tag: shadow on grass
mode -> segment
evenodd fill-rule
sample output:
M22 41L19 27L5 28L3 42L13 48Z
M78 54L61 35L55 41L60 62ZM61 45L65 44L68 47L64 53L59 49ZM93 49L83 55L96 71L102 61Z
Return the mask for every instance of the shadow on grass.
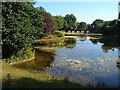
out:
M107 86L105 86L104 82L98 82L98 83L97 85L93 85L89 83L89 84L85 86L87 87L78 84L74 82L75 83L69 82L69 78L67 77L64 78L64 80L58 80L54 77L53 77L49 80L50 79L44 80L36 80L38 79L24 77L19 79L12 79L10 73L8 73L6 79L2 81L2 86L3 90L5 88L107 88Z
M55 80L45 81L38 81L34 79L28 78L20 78L22 79L14 80L7 80L2 83L2 88L84 88L84 87L78 84L74 84L70 82L66 81Z

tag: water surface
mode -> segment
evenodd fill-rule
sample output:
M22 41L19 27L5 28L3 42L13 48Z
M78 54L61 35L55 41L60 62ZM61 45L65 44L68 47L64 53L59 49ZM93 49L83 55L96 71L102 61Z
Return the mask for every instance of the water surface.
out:
M65 46L61 47L44 46L40 46L38 47L53 49L54 54L52 53L47 53L42 51L36 50L36 55L35 53L36 60L33 60L35 61L24 63L26 64L19 65L19 67L24 67L31 68L32 72L42 70L46 71L52 75L59 78L68 78L69 81L75 82L79 83L83 85L88 85L90 84L95 85L100 84L104 86L111 87L118 87L119 85L119 81L120 77L119 73L120 71L118 67L117 66L116 67L119 56L118 58L119 43L116 37L115 36L109 37L102 37L95 39L97 38L92 37L88 37L84 36L85 37L81 37L73 38L69 40L67 38Z

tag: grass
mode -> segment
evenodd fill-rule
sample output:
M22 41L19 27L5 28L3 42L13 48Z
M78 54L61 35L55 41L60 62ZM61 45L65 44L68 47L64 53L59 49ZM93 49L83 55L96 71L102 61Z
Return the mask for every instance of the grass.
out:
M39 74L41 73L33 73L23 70L17 68L9 65L9 64L4 61L2 61L2 88L84 88L84 87L78 84L74 83L72 83L66 80L67 79L63 80L57 79L50 76L49 74L45 73Z
M58 38L45 39L35 40L34 45L62 45L63 43L63 39L65 38L60 38L56 37Z
M64 43L64 38L65 40L64 35L65 34L61 35L58 35L60 36L54 35L49 35L41 39L34 40L36 41L32 44L35 45L53 45L51 46L58 45L63 45Z
M107 88L104 83L100 83L100 82L95 86L94 86L90 84L88 86L84 86L80 85L75 82L71 83L73 82L69 82L69 78L67 77L66 77L63 79L59 78L55 78L55 77L48 75L50 74L46 72L42 72L36 73L30 72L26 70L22 69L19 69L15 67L11 66L7 63L4 61L2 61L2 86L3 90L5 88Z
M12 63L10 62L15 62L23 60L32 58L33 56L34 58L34 52L32 48L33 47L28 47L26 50L22 49L15 55L13 55L9 58L6 59L7 62Z
M41 46L43 45L39 46L40 45L36 46L38 45L34 46L34 49L38 49L40 51L47 52L51 53L56 54L56 50L58 47L60 48L64 47L62 45L60 46L51 46L45 45Z
M84 35L88 35L85 33L78 33L72 32L74 33L65 33L65 36L75 36Z

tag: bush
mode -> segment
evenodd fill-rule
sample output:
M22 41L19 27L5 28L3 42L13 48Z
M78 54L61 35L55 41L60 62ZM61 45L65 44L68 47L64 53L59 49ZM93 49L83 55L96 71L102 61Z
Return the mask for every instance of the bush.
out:
M33 57L34 56L34 52L31 47L26 48L28 49L24 49L24 48L19 51L18 52L16 55L12 55L10 58L9 57L7 61L10 62L18 61L22 60Z
M55 31L55 35L58 37L63 37L64 35L65 34L61 31Z

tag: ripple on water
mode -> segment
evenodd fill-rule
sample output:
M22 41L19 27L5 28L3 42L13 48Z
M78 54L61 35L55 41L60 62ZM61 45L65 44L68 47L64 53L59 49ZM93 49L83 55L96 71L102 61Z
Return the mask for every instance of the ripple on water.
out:
M52 72L52 71L57 74L65 76L69 77L68 76L72 77L70 78L75 78L72 80L74 80L85 85L85 84L92 83L94 84L101 80L102 81L104 81L106 77L107 77L114 73L117 73L117 70L114 69L117 68L113 65L113 61L114 63L115 61L111 59L107 59L97 58L93 60L94 59L86 58L85 58L70 59L70 58L68 59L67 57L64 57L60 58L55 58L59 60L55 60L54 65L53 63L53 67L50 68L52 69L48 69Z

